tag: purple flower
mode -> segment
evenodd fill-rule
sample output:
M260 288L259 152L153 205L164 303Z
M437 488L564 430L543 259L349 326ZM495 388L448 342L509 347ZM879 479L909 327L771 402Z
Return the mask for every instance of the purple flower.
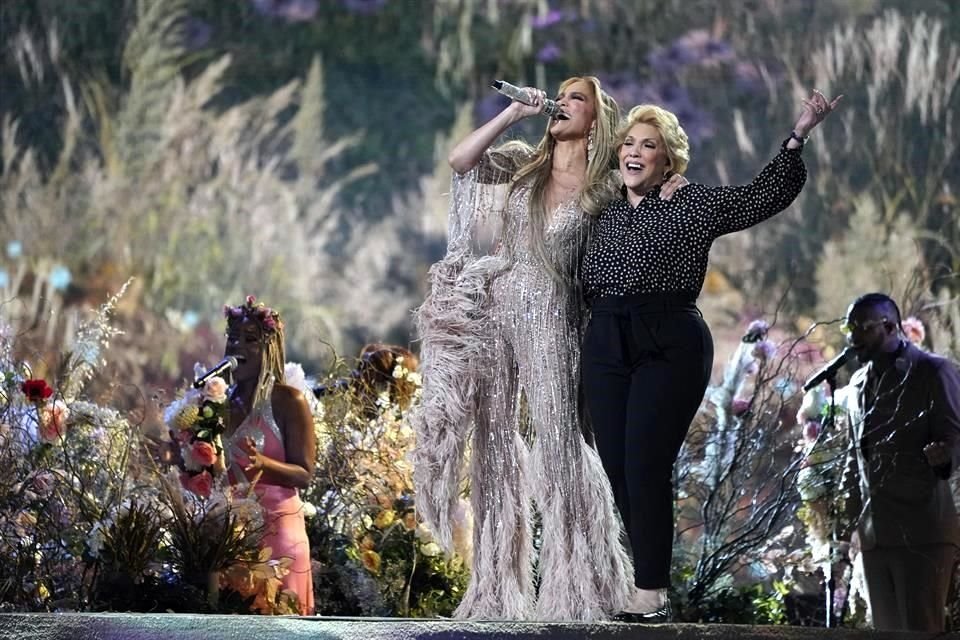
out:
M474 118L477 125L486 123L499 113L510 104L510 99L498 93L492 92L491 93L477 101L474 107Z
M746 398L734 398L731 403L731 413L735 416L741 416L745 414L751 406L752 398L744 399Z
M537 61L543 63L550 63L560 58L562 51L555 43L550 42L540 49L536 56Z
M564 21L567 17L567 12L555 9L551 9L544 16L534 16L530 18L530 24L533 29L543 29L554 25Z
M252 5L256 11L262 15L282 18L289 22L300 22L312 20L316 15L319 8L318 0L251 0Z
M736 58L731 45L725 41L712 37L708 31L701 29L688 32L669 45L654 50L648 54L647 59L649 65L657 73L672 73L690 65L714 66L722 63L731 62Z
M734 66L734 82L736 87L743 92L752 93L758 92L762 86L762 79L758 67L751 62L743 61L738 61Z
M211 25L205 21L191 16L185 23L185 46L190 50L198 50L204 48L211 40L213 30Z
M749 325L742 339L743 342L756 342L766 336L770 328L769 323L761 319L752 321Z
M774 344L767 340L760 340L755 344L751 353L756 360L766 361L773 357L776 354L777 348Z
M803 426L803 438L806 443L811 444L815 442L819 436L821 428L820 422L813 420L806 421Z

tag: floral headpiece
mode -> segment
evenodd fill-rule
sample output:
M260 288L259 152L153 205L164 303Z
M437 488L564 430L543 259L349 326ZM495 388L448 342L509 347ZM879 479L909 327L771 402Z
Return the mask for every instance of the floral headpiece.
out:
M271 334L284 327L279 313L261 302L257 302L254 296L248 294L243 305L239 306L224 305L224 316L228 323L246 318L253 319L260 327L263 332Z

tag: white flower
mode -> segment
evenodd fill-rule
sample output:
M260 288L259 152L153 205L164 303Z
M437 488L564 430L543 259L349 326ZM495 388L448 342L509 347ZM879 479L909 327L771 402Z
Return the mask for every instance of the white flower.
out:
M798 411L797 416L797 422L802 423L812 420L817 420L821 417L822 409L824 402L824 393L821 387L816 387L804 395L801 406Z
M202 393L203 398L212 402L220 404L226 401L228 386L225 380L219 376L214 376L206 381Z
M284 368L284 377L286 384L300 390L304 395L308 397L312 396L312 391L308 386L305 372L301 364L294 362L286 362Z
M310 502L304 500L303 505L303 510L305 518L311 518L315 517L317 513L317 509L315 505Z

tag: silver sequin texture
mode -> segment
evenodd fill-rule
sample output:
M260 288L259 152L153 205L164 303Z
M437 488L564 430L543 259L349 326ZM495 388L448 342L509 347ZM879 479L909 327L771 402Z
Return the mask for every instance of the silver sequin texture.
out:
M632 582L632 568L621 543L622 528L598 453L582 438L577 399L581 313L580 296L574 285L555 281L529 249L528 185L520 185L505 204L508 176L492 168L488 155L474 171L454 178L447 255L431 269L431 291L417 315L424 381L423 400L412 418L417 437L413 458L418 510L443 543L449 546L462 460L468 457L471 506L474 514L474 554L472 579L456 616L495 619L597 620L624 608ZM544 236L553 267L572 279L587 243L591 223L572 199L553 212ZM543 522L539 555L533 552L531 525L534 505ZM526 399L532 434L519 433L521 397ZM534 572L539 579L539 596L534 589Z

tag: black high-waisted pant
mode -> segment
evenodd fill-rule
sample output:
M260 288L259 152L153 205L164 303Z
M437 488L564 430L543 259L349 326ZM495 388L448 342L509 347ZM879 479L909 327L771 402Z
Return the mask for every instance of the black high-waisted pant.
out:
M649 590L669 587L674 524L672 468L708 384L713 360L713 340L692 295L677 293L595 298L591 303L592 314L582 349L582 383L598 449L627 531L634 556L636 586Z

